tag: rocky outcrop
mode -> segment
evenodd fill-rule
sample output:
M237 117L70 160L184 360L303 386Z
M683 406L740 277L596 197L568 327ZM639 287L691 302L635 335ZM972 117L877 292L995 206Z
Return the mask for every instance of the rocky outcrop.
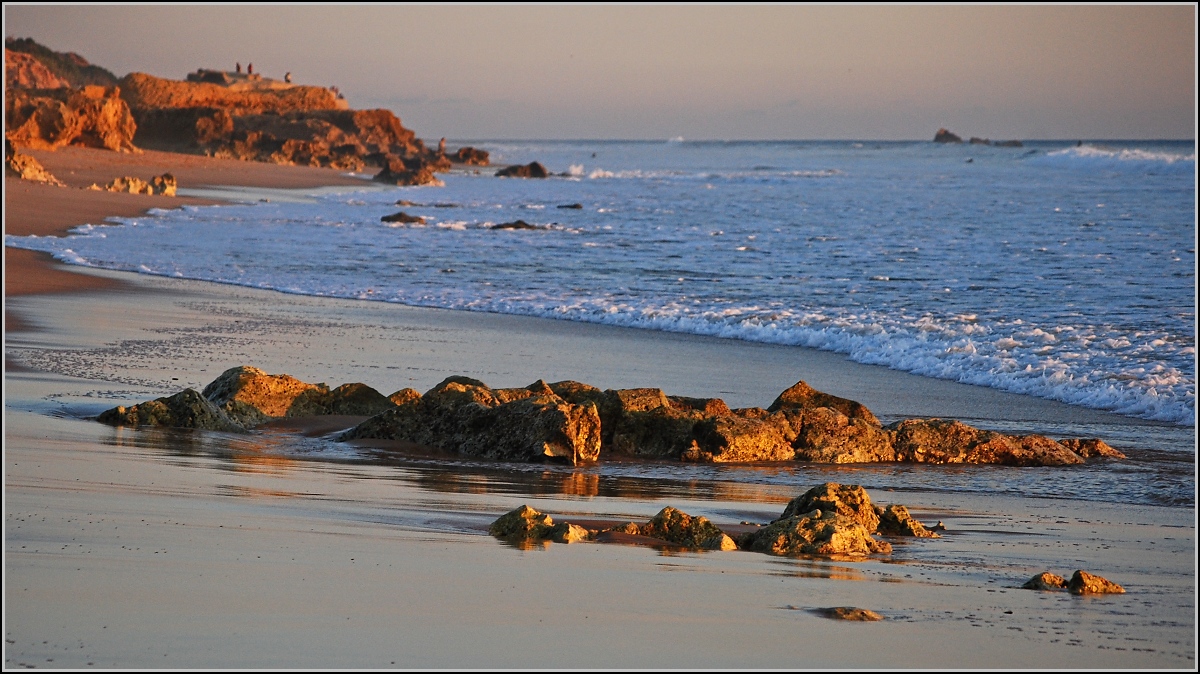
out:
M280 114L299 111L338 110L342 108L334 92L323 87L297 86L281 89L234 90L219 84L204 82L187 82L165 79L137 72L126 75L120 82L122 96L132 109L158 109L211 108L222 109L234 115L273 113Z
M962 138L955 134L944 128L939 128L935 135L933 142L938 143L956 143L960 144L963 143Z
M545 178L550 175L546 168L538 162L533 162L527 165L514 165L505 167L499 170L495 175L499 177L538 178Z
M174 176L168 172L162 175L154 177L148 182L136 177L127 176L115 178L104 186L93 184L87 189L115 192L150 195L176 196L177 188L177 182Z
M1027 589L1043 591L1056 591L1066 589L1067 585L1067 581L1062 577L1049 572L1043 572L1033 577L1021 586L1022 589Z
M789 502L782 514L776 521L817 510L830 514L835 514L860 524L869 532L876 532L880 519L865 489L857 485L843 485L836 483L825 483L811 489Z
M472 147L462 147L450 157L452 162L462 164L476 166L485 166L489 165L489 152Z
M1094 594L1125 593L1125 588L1102 577L1080 570L1076 570L1067 584L1067 591L1074 595Z
M17 39L7 38L5 42L6 51L33 58L57 78L66 83L62 86L77 88L93 85L109 88L117 85L118 81L115 75L102 67L91 64L80 55L72 52L56 52L36 42L30 38L21 38ZM42 88L39 84L22 85L23 87ZM7 84L7 88L12 88L12 84ZM9 76L6 71L6 83Z
M1021 436L1006 436L997 432L980 430L957 421L937 419L909 419L887 427L895 433L896 461L945 464L950 463L998 464L1020 466L1048 465L1055 466L1081 464L1084 460L1066 447L1046 437L1037 435Z
M1125 588L1102 577L1080 570L1076 570L1069 581L1058 575L1048 572L1044 572L1035 576L1023 584L1020 588L1043 591L1060 591L1065 590L1075 595L1096 594L1125 593Z
M39 60L31 54L16 52L5 48L5 89L20 88L51 89L71 86L68 82L54 73Z
M836 513L814 510L806 513L777 520L757 530L742 535L737 541L738 548L783 556L809 555L858 557L873 554L884 554L892 552L889 542L875 540L868 529L858 522Z
M6 176L57 186L66 186L44 168L37 159L29 155L18 153L13 149L11 144L7 139L5 143L6 151Z
M115 426L157 426L233 432L245 432L245 427L228 416L224 411L193 389L189 388L173 396L160 398L127 408L122 405L99 414L98 421Z
M14 89L6 92L6 138L19 148L54 150L70 144L120 151L137 151L133 143L137 126L126 103L121 99L119 89L90 86L79 89Z
M556 459L575 464L597 461L600 451L600 420L595 404L577 405L562 399L540 381L524 389L491 389L481 382L465 377L451 377L421 396L364 422L344 435L344 440L368 438L406 441L467 455L511 461L533 461Z
M243 430L280 418L331 415L373 416L395 407L395 403L364 384L345 384L331 391L325 384L309 384L287 375L271 375L250 366L239 366L225 371L198 395L204 404L196 402L187 390L169 399L160 399L129 408L118 407L100 414L98 421L115 425L146 426L164 426L226 430L222 425L226 423ZM180 397L182 402L199 405L202 410L194 413L188 411L165 413L160 403ZM211 422L211 415L225 421ZM202 412L210 407L217 412Z
M726 549L727 545L724 540L727 536L704 516L692 516L672 507L665 507L646 524L637 526L637 534L659 539L693 548L716 549ZM626 532L630 533L626 527Z

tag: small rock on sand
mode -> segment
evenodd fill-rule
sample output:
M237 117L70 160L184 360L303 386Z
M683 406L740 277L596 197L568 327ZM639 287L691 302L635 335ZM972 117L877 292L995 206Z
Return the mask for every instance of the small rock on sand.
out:
M1076 570L1067 585L1068 592L1075 595L1090 594L1125 593L1123 587L1106 579L1081 570Z
M814 613L826 618L839 620L856 621L880 621L885 617L871 610L855 607L832 607L824 608L814 609Z

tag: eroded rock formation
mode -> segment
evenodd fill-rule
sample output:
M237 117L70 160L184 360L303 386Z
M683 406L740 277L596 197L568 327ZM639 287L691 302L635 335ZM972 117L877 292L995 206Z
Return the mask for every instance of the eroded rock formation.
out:
M1078 595L1091 594L1116 594L1125 593L1125 588L1104 578L1082 570L1076 570L1069 581L1058 575L1048 572L1040 573L1023 584L1020 588L1043 591L1060 591L1065 590L1072 594Z
M176 196L177 188L177 181L173 175L168 172L160 176L155 176L148 182L136 177L127 176L115 178L104 186L93 184L87 189L150 195L157 194L167 196Z
M5 48L5 85L6 89L20 88L51 89L71 86L68 82L54 73L38 59L30 54L17 52Z
M59 186L65 185L43 167L37 159L32 156L16 152L11 143L5 140L5 148L6 176L14 177L19 179Z
M138 151L133 143L137 126L128 106L120 97L120 89L90 86L77 89L64 88L52 89L11 89L6 92L6 138L19 148L54 150L72 144L118 151Z

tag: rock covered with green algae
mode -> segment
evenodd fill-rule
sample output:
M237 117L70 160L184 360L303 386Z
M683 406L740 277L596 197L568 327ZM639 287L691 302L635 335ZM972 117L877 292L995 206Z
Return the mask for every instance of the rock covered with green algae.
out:
M940 538L938 534L928 529L921 523L912 517L905 506L892 504L886 507L875 506L875 511L879 518L879 523L877 529L878 533L925 538Z
M590 533L582 527L566 522L555 524L550 516L542 513L525 504L497 519L489 528L489 533L496 537L512 541L537 540L550 540L562 543L570 543L584 541L590 539Z
M690 547L710 549L726 549L723 537L727 538L723 531L703 516L692 516L668 505L644 525L638 526L638 534Z

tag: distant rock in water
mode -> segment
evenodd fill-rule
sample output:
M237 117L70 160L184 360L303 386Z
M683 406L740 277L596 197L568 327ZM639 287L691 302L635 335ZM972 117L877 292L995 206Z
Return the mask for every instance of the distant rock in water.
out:
M462 147L449 158L455 163L477 166L486 166L490 164L489 156L489 152L471 147Z
M964 143L961 137L944 128L940 128L936 133L933 142L938 143Z
M381 217L381 222L394 223L408 223L425 224L426 222L425 217L410 215L402 211Z
M579 203L574 203L572 204L564 204L556 206L559 209L570 209L581 210L583 207L583 205Z
M437 178L434 174L435 166L423 156L404 158L392 156L387 159L381 171L373 177L373 181L402 186L420 186L424 185L437 186L444 186L444 182Z
M976 137L971 137L968 142L973 145L991 145L992 143L989 139L985 139Z
M538 162L533 162L527 165L515 165L506 167L499 170L495 175L499 177L540 178L545 178L549 176L549 173L545 167Z
M498 230L533 230L544 229L544 227L528 223L523 220L518 220L516 221L497 224L492 226L491 229Z
M1006 141L997 141L992 144L996 147L1014 147L1018 148L1023 147L1023 143L1018 140L1008 140Z

